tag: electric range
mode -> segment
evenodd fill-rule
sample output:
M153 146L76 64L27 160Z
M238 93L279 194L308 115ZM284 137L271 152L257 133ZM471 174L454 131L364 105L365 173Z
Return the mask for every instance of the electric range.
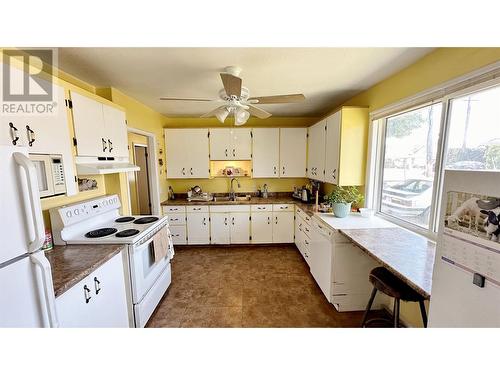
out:
M131 326L143 327L149 318L167 289L171 282L171 270L170 261L175 254L167 216L142 215L121 216L119 212L121 205L118 195L110 195L51 209L50 213L54 243L58 245L85 244L125 244L126 250L123 259L124 269L129 289ZM165 235L168 242L166 255L155 259L155 248L162 241L156 241Z

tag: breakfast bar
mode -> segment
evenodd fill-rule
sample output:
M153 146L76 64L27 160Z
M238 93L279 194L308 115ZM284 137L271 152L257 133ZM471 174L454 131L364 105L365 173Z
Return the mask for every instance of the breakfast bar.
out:
M425 298L430 298L432 282L432 277L435 252L435 243L424 237L407 230L400 227L393 227L389 228L355 229L340 229L340 232L387 269L400 278L409 286Z

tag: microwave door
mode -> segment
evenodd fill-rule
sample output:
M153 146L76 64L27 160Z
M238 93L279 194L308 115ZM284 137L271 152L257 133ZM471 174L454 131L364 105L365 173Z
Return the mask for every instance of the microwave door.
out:
M49 155L35 155L31 154L30 158L35 166L36 170L37 177L39 189L39 193L40 197L45 197L50 196L54 194L54 189L53 180L51 172L51 161Z

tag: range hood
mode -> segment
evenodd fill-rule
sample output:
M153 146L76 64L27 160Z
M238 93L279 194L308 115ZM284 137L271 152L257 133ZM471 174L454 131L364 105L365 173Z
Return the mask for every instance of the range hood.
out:
M81 162L76 164L77 174L80 175L88 175L107 174L127 172L138 171L141 169L139 167L133 164L126 162L113 161L113 162L104 161L100 162Z

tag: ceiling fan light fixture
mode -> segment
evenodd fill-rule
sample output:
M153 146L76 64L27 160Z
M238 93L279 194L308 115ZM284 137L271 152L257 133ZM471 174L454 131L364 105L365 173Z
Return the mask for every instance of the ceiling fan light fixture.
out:
M235 125L238 126L244 125L246 123L250 116L250 113L244 109L242 107L234 112L235 121Z
M228 109L229 108L220 108L220 109L216 111L215 115L218 120L222 123L224 123L225 119L226 119L230 112Z

